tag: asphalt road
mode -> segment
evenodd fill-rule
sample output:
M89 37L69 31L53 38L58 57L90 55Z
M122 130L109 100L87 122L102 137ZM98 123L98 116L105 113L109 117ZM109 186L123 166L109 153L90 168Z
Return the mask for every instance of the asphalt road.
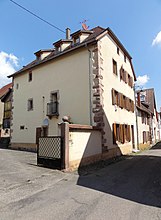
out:
M83 175L79 175L79 171L74 173L65 173L55 170L48 169L36 166L36 154L27 152L0 149L0 220L76 220L161 220L161 145L159 144L152 149L139 154L126 157L125 159L102 168L93 171L89 170Z

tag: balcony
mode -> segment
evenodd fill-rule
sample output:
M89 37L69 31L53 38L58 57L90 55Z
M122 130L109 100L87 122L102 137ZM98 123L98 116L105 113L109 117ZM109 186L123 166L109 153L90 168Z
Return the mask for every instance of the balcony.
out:
M58 108L58 104L60 103L57 102L49 102L51 103L47 103L47 115L50 119L52 116L59 116Z

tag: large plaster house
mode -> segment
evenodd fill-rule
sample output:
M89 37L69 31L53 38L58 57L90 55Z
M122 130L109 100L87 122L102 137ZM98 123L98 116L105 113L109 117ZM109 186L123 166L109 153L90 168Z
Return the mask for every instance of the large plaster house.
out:
M9 76L13 78L13 94L11 148L24 148L36 150L36 135L48 136L59 135L59 124L64 116L68 116L72 124L88 125L94 128L100 129L101 135L101 154L113 156L129 153L136 148L136 118L134 105L135 103L133 84L136 79L131 56L109 27L105 29L99 26L89 30L80 30L70 34L70 28L66 29L66 39L62 39L54 43L52 49L39 50L35 54L35 60L30 63L17 72Z

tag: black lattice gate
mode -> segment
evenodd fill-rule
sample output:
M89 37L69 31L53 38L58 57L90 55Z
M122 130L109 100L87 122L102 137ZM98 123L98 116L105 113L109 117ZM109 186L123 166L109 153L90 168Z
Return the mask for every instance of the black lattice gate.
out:
M44 165L42 166L58 169L63 169L63 147L62 138L59 136L49 136L47 137L39 137L39 139L37 151L37 164L40 165Z

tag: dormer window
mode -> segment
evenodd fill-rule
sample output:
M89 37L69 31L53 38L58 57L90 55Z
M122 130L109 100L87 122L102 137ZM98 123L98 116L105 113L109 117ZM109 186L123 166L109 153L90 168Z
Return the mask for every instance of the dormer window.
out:
M80 41L79 37L75 38L74 39L74 44L76 44L80 43Z
M72 34L71 35L73 42L73 44L77 44L81 43L93 33L93 31L85 30L80 30Z
M140 98L141 102L145 102L145 95L144 94L140 94Z
M60 47L56 47L56 51L59 52L61 52L61 47L59 46Z

